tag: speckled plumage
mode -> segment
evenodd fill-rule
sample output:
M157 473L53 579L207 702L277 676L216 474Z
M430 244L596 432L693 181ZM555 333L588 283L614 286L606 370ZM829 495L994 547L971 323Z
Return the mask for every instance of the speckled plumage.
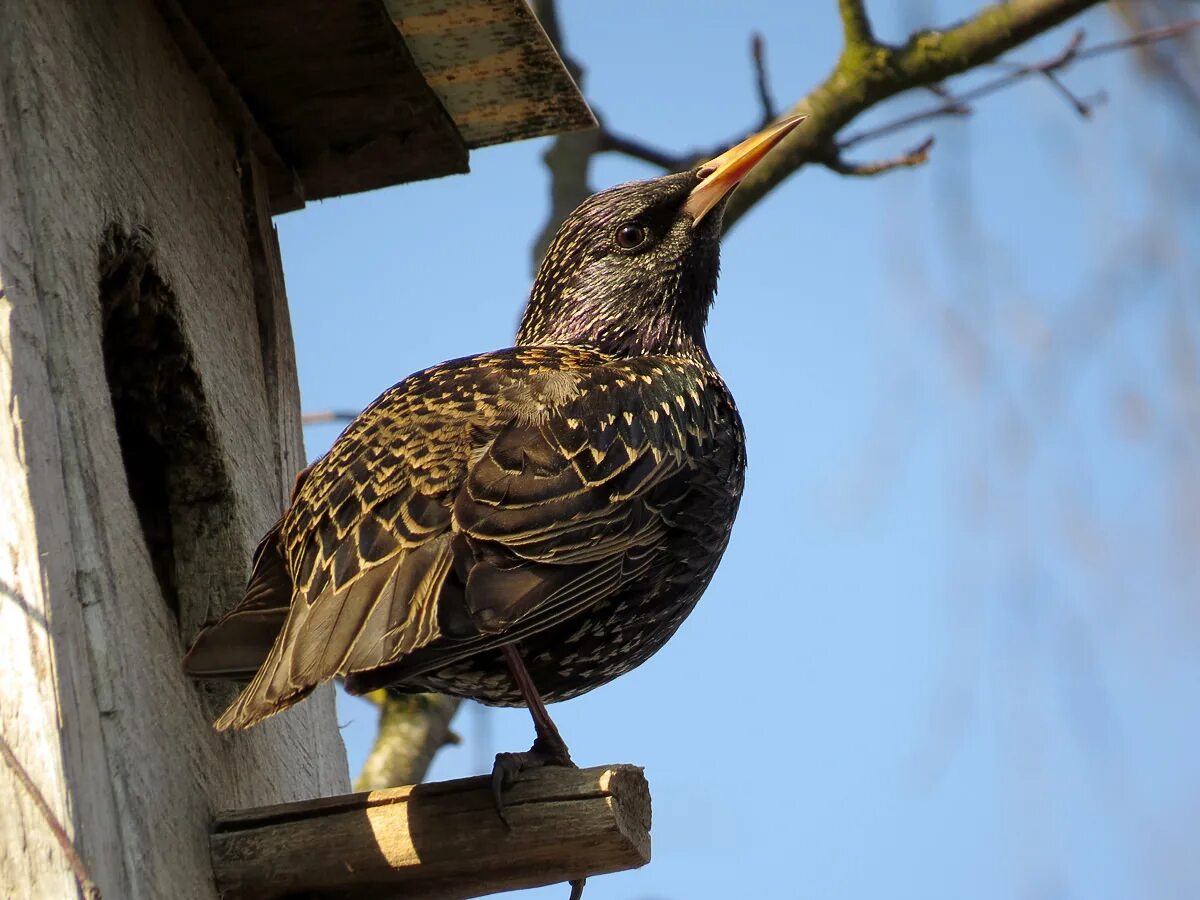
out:
M349 690L436 691L502 705L522 704L499 648L515 645L540 695L549 702L577 696L641 664L670 637L707 587L728 541L744 482L744 434L735 403L705 349L704 328L716 285L720 214L696 221L680 210L705 173L689 172L611 189L589 199L565 223L540 269L515 347L443 363L409 377L383 394L348 427L328 453L298 478L291 506L260 545L244 604L199 637L186 664L193 675L253 679L217 727L246 727L296 702L324 680L344 676ZM647 240L632 249L614 243L614 229L634 221Z

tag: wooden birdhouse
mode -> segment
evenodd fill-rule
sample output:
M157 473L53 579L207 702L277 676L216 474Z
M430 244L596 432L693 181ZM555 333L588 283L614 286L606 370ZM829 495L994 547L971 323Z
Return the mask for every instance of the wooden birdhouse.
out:
M238 599L255 542L280 512L303 459L295 362L273 216L312 200L467 171L470 153L487 145L592 126L592 115L524 0L6 0L0 6L0 698L0 894L63 899L97 887L107 898L213 898L219 889L257 897L273 895L244 872L282 870L251 855L275 852L247 832L296 817L274 805L347 793L347 770L328 686L294 712L234 739L213 733L209 721L230 695L190 684L179 670L182 648L198 627ZM371 809L411 802L344 797L320 807L353 818L362 858L379 862L378 881L393 867L372 841ZM621 769L580 775L609 809L623 790L636 808L640 779ZM213 872L214 845L243 880ZM440 843L442 886L455 867ZM553 788L569 800L582 781ZM217 810L234 812L211 834ZM537 882L511 874L501 887ZM332 858L352 869L350 851Z

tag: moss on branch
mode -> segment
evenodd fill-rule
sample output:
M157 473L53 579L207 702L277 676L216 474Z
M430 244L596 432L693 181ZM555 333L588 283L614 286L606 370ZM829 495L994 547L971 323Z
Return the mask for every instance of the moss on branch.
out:
M984 64L1095 5L1102 0L1010 0L989 5L970 18L948 29L918 31L901 47L886 46L875 41L861 0L838 0L847 43L829 77L785 113L807 115L809 120L752 172L732 198L724 217L727 229L768 192L804 165L828 159L839 131L867 109L904 91L931 85Z
M865 0L838 0L839 12L843 25L843 30L847 49L857 45L869 46L875 44L875 39L868 15L865 8Z

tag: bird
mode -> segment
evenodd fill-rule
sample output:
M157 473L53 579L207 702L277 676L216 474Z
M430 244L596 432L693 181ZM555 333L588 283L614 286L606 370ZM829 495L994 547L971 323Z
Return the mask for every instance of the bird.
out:
M704 332L717 287L722 214L732 191L804 117L791 117L752 136L706 163L657 178L620 184L592 195L564 220L538 269L514 346L441 363L409 376L383 393L347 427L328 452L297 476L289 507L259 543L242 603L197 635L182 664L190 677L249 682L214 724L219 731L248 728L302 700L321 683L340 677L348 691L436 692L499 706L526 706L537 737L528 752L498 754L491 778L500 810L502 792L527 767L574 764L545 706L591 691L643 663L672 636L707 588L728 543L744 486L745 432L736 404L709 353Z

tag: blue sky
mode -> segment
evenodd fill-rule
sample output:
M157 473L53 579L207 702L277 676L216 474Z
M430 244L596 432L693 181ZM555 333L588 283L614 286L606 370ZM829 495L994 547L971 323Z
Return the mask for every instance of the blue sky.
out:
M1200 896L1200 865L1191 846L1200 818L1197 581L1190 552L1200 389L1187 361L1197 350L1198 197L1172 154L1197 137L1121 57L1082 64L1065 77L1080 94L1108 93L1092 121L1083 121L1045 84L1032 82L982 102L974 115L857 148L860 159L893 154L935 132L939 141L926 168L855 181L812 168L789 180L728 235L709 345L745 416L751 458L745 498L725 561L696 612L658 656L612 685L551 709L578 762L645 765L654 797L654 860L647 868L591 881L591 900L835 897L946 898L1160 898ZM443 359L508 345L531 280L529 247L547 212L542 140L476 151L471 174L319 203L278 219L306 409L359 408L403 376ZM568 47L586 66L588 98L619 130L679 151L741 133L758 115L746 48L753 30L765 33L773 88L781 104L801 95L828 71L840 40L833 2L687 5L677 0L616 11L610 4L562 4ZM436 760L433 779L481 772L497 750L525 749L533 735L526 712L463 710L456 724L465 741ZM970 4L925 3L929 18L904 21L896 4L873 3L881 36L898 40L913 24L954 21ZM374 733L371 709L347 699L340 708L352 769L362 762ZM630 160L605 156L592 168L595 188L657 173ZM325 451L338 428L318 425L306 433L310 456ZM1067 29L1016 55L1034 60L1063 46ZM1105 11L1082 20L1094 41L1112 36ZM878 122L924 97L871 114ZM566 896L560 886L526 896Z

